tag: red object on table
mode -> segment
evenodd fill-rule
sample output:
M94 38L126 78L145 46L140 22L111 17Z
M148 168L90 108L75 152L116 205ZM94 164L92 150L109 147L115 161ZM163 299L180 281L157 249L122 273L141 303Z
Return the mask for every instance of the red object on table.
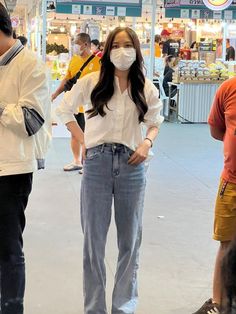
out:
M189 49L181 49L180 51L180 55L181 59L186 60L191 60L191 50Z

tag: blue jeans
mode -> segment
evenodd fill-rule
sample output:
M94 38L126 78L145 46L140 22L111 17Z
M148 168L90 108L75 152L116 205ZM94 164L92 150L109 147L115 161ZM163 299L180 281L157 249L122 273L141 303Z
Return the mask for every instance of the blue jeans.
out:
M112 300L112 314L133 314L136 308L138 295L137 290L137 276L139 251L142 235L142 218L144 199L146 181L145 172L145 167L143 163L137 166L128 165L128 160L133 152L125 146L120 144L104 144L87 150L87 155L84 165L84 172L81 189L81 217L84 236L84 302L85 314L107 314L105 298L106 276L106 272L104 260L105 256L105 248L111 217L112 200L114 199L115 217L115 221L117 229L117 238L119 253Z

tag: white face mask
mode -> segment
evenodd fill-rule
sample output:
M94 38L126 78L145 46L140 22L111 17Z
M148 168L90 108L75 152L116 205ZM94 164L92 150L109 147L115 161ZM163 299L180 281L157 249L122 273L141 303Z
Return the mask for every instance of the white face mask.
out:
M82 56L83 50L81 49L81 45L75 44L74 47L74 52L75 54L80 56L81 54Z
M123 47L116 49L112 49L110 55L110 59L111 61L118 70L125 71L129 69L136 59L136 50L133 48L124 48Z

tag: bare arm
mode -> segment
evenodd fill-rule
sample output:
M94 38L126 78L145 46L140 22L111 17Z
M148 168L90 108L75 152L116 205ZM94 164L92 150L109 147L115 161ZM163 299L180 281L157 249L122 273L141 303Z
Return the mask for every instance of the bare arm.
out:
M52 94L51 99L52 101L56 99L64 90L64 87L67 81L67 80L65 77L61 82L59 86L56 91Z
M210 126L210 132L212 137L217 140L222 141L223 141L225 133L225 130L220 129L212 126Z
M153 126L149 128L148 127L146 134L146 138L149 138L153 143L158 134L158 128L154 126ZM149 140L144 140L147 141Z
M142 143L139 146L134 153L130 158L128 162L129 164L133 165L137 165L142 162L146 160L148 156L149 151L152 146L152 144L157 136L158 132L158 127L154 126L150 126L152 127L149 127L146 133L146 137Z

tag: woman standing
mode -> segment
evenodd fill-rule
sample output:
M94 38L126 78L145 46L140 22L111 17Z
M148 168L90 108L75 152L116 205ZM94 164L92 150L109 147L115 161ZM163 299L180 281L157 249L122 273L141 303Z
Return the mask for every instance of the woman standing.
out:
M148 156L163 119L160 115L161 105L156 87L149 80L145 79L143 72L143 59L141 53L139 40L135 32L129 28L117 28L108 35L101 63L101 72L90 74L78 81L71 91L65 94L64 98L57 112L70 131L77 137L84 147L84 172L81 189L81 217L84 236L84 280L85 314L107 314L105 298L106 275L104 259L107 234L110 225L112 201L114 200L115 216L117 231L119 253L112 302L112 314L134 313L137 305L137 276L139 249L141 242L143 205L146 179L144 162ZM84 135L74 120L73 113L78 103L88 104L86 126ZM144 123L147 127L146 138L142 138L142 127Z

